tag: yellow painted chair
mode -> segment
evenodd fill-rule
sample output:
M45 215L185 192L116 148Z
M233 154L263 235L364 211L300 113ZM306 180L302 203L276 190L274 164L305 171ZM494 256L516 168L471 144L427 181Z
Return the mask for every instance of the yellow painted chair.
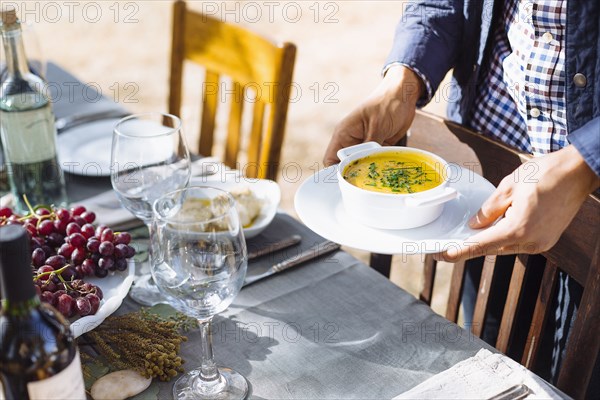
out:
M247 177L275 179L278 173L286 120L296 51L295 44L289 43L277 44L240 26L221 21L188 9L185 1L177 0L174 5L169 104L169 112L180 116L182 97L183 67L185 60L199 64L206 69L204 85L198 85L202 90L202 107L198 153L207 156L212 155L215 136L215 118L219 101L222 76L231 79L233 86L232 92L227 93L231 101L227 134L222 161L231 168L240 168L237 164L243 136L242 115L244 104L252 104L252 120L249 135L245 164L241 169Z

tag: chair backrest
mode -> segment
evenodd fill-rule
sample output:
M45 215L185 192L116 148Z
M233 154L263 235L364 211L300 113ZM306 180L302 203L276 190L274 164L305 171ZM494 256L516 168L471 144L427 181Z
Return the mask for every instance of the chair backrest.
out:
M556 385L568 394L577 398L584 397L600 347L600 200L591 194L554 247L540 256L524 255L514 256L508 260L514 264L503 312L496 344L497 349L519 360L529 369L534 369L540 348L541 336L548 318L559 270L567 274L584 288L578 312L569 334L566 350ZM495 185L505 176L532 157L515 151L500 143L469 130L462 126L419 111L411 128L408 145L429 150L452 162L471 168L476 165L481 174ZM489 295L499 268L506 268L506 257L486 257L483 266L482 275L474 311L472 330L479 337L485 326L487 307L493 300ZM454 265L446 316L450 320L457 322L464 280L465 263ZM431 302L436 264L430 256L425 259L425 286L420 296L423 301ZM529 313L527 317L531 322L525 340L518 340L516 321L519 313Z
M188 9L185 1L179 0L174 3L169 104L169 113L180 115L182 94L183 66L185 59L205 67L205 80L202 89L202 107L198 153L207 156L213 154L215 119L221 93L221 78L226 77L232 80L232 89L226 94L231 98L229 116L228 131L223 160L228 167L236 168L242 141L242 116L244 103L253 103L252 118L247 151L247 164L240 169L249 177L275 179L278 170L288 106L296 51L296 47L290 43L276 44L261 36L236 25L227 23Z

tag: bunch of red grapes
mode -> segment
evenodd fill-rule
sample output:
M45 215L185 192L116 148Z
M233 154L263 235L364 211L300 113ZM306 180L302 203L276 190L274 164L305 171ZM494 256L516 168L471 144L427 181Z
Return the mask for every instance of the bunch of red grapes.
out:
M112 271L125 271L128 267L127 259L135 256L135 249L130 245L131 235L126 232L116 232L104 225L94 226L95 214L82 206L76 206L70 209L39 207L27 214L22 216L15 213L9 208L0 208L0 226L10 224L18 224L23 226L29 234L32 253L32 270L34 283L41 300L52 305L67 318L96 314L103 296L101 289L97 286L83 280L87 276L105 277Z

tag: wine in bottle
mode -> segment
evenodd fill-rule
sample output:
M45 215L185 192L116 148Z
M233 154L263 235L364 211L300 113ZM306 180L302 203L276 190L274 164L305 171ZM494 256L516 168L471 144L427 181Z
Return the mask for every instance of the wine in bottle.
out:
M0 227L0 291L3 297L0 318L0 397L9 400L44 399L86 399L78 350L67 321L59 312L46 303L41 303L36 292L32 278L31 255L28 235L20 225L8 225Z
M29 68L23 44L21 26L14 9L1 9L1 20L0 29L6 57L7 74L0 87L0 131L4 153L4 160L8 173L12 193L15 198L18 211L23 212L28 210L22 196L26 195L31 204L53 204L57 206L66 205L66 194L64 176L58 163L56 147L56 131L50 102L46 94L47 86L42 78L32 73Z

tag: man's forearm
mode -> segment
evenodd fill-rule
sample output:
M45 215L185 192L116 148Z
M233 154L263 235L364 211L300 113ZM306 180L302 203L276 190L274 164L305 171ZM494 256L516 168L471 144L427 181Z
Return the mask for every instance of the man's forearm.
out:
M419 76L411 69L397 63L387 70L382 82L382 86L387 90L391 91L394 97L410 104L416 104L418 100L422 97L425 92L425 85Z

